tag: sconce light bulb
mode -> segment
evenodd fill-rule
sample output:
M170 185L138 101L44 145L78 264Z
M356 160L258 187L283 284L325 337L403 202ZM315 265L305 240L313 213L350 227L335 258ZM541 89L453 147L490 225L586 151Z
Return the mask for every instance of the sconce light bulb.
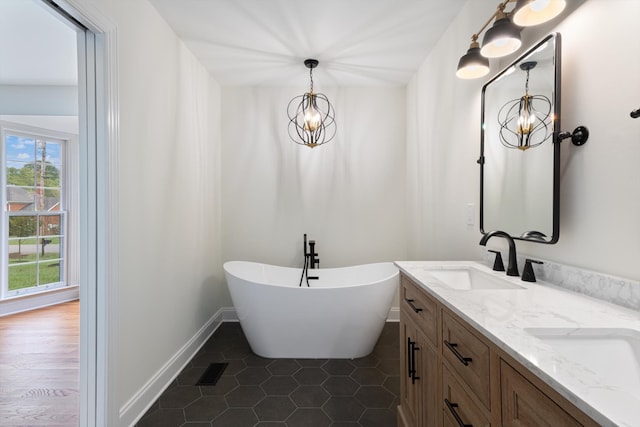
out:
M479 44L474 40L471 44L466 54L460 58L456 75L458 78L465 79L473 79L482 77L489 73L489 60L481 55Z
M499 14L491 28L489 28L482 39L482 46L480 49L480 54L485 57L490 58L499 58L510 54L519 49L522 42L520 35L520 28L514 25L510 18L504 14Z
M531 10L535 12L539 12L543 10L549 6L550 2L550 0L536 0L532 1L530 6Z
M518 0L513 11L513 20L516 25L523 27L538 25L551 20L560 14L566 8L566 0Z

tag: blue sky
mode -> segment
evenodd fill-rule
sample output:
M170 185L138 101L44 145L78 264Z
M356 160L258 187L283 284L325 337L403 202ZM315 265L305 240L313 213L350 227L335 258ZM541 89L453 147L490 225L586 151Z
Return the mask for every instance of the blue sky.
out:
M36 158L40 160L41 152L38 148L36 153L35 141L33 138L11 135L7 135L6 140L6 153L5 161L7 167L14 167L20 169L27 163L33 163ZM47 141L46 146L46 161L55 165L60 169L61 161L61 144L57 142L51 142Z

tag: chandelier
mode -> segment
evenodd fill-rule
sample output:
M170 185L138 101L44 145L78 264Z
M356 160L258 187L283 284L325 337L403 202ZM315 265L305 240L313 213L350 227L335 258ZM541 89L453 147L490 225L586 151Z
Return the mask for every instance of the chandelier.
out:
M295 143L312 148L325 144L332 140L336 132L336 126L334 118L335 114L333 107L326 96L321 93L315 93L313 90L313 69L318 66L319 61L315 59L306 59L303 64L309 69L310 81L310 90L302 95L293 98L289 103L287 109L287 113L289 118L288 131L290 137Z

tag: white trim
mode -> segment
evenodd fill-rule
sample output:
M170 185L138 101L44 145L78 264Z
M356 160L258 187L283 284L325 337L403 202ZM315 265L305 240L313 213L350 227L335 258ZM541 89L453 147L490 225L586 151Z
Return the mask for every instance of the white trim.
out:
M132 398L120 408L120 421L118 425L127 426L134 426L160 396L175 379L201 348L224 321L229 321L226 318L230 309L234 314L236 310L225 308L221 308L216 312L194 336L150 378L144 386L134 394Z
M226 322L237 322L240 320L239 319L236 312L234 307L224 307L220 309L222 311L223 321Z
M81 120L80 135L89 143L81 147L80 158L81 193L80 204L80 251L82 258L80 291L81 295L80 314L81 321L80 340L80 426L107 427L118 425L117 379L118 333L117 303L118 299L118 268L117 257L119 244L118 233L118 171L119 119L118 94L117 27L99 8L95 3L84 0L43 0L53 2L63 11L86 27L85 38L78 41L84 51L79 50L79 67L85 66L83 80L79 80L79 94L87 111L79 111ZM86 90L80 90L82 84Z
M0 302L0 317L8 315L45 307L61 303L79 299L79 286L68 286L66 287L35 293L28 294L6 299Z
M386 321L389 322L399 322L400 320L400 308L398 307L391 307L390 312L389 310L388 316Z

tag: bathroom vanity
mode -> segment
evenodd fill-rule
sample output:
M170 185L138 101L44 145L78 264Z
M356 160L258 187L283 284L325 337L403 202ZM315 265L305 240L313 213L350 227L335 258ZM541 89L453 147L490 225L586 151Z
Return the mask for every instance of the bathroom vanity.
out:
M397 424L401 427L428 426L561 426L636 425L640 417L640 395L637 359L640 355L640 313L540 283L526 283L473 262L396 262L401 272L400 295L401 393Z

